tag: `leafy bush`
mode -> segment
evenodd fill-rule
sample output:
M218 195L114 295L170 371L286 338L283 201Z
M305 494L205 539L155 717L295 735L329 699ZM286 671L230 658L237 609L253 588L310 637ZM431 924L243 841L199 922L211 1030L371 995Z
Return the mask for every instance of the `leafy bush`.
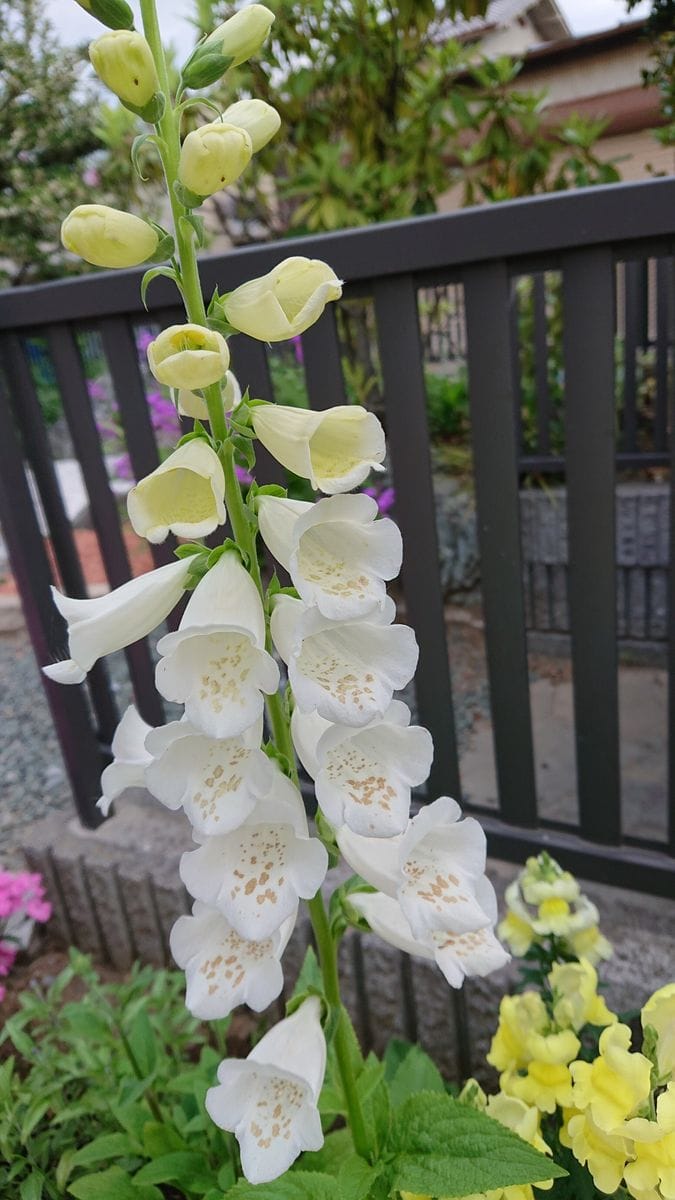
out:
M204 1095L224 1054L228 1021L211 1022L209 1028L192 1018L184 1006L182 973L135 966L127 982L105 984L86 956L72 950L69 964L48 990L23 993L20 1010L6 1022L2 1047L16 1051L0 1067L0 1195L21 1200L61 1200L67 1194L78 1200L180 1200L219 1200L236 1178L235 1142L209 1119L204 1110Z
M466 373L462 372L454 378L430 372L425 372L425 386L427 401L427 412L430 436L439 439L455 437L468 437L469 417L468 383Z

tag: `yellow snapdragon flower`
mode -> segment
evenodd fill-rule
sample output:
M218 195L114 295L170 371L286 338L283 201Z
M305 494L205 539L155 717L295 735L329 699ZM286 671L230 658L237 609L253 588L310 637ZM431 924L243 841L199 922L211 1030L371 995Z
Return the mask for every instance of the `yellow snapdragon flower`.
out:
M572 951L577 958L585 958L594 965L603 960L607 960L612 957L613 950L610 941L601 933L597 923L586 928L574 931L568 936L568 942Z
M609 1134L595 1125L590 1109L584 1112L576 1112L568 1121L560 1138L563 1145L569 1146L578 1162L587 1167L597 1188L604 1193L613 1194L621 1182L629 1155L629 1144L625 1138L618 1134Z
M514 954L521 956L526 954L531 945L553 936L566 942L568 947L579 957L584 956L592 963L611 954L611 946L598 930L599 915L596 906L582 893L575 878L545 852L537 857L529 858L524 869L507 888L505 894L507 912L498 929L499 936L507 943Z
M503 919L499 924L497 932L500 939L508 944L513 954L517 957L524 957L532 945L535 936L531 923L521 915L513 911L508 911Z
M591 963L584 959L576 963L556 963L547 977L553 997L553 1016L558 1025L564 1028L571 1028L577 1032L585 1025L607 1026L617 1021L616 1015L609 1010L604 1000L597 992L598 979L597 973Z
M532 1034L528 1041L528 1049L531 1057L525 1076L514 1072L505 1072L500 1078L500 1085L505 1092L544 1112L553 1113L557 1107L569 1107L572 1102L572 1080L568 1064L575 1059L580 1047L579 1041L571 1029L545 1034Z
M633 1160L625 1167L625 1182L631 1193L638 1200L656 1197L671 1200L675 1195L675 1084L671 1083L657 1099L655 1121L637 1117L626 1123L625 1130L633 1140L632 1150Z
M641 1018L643 1030L652 1027L657 1035L657 1045L656 1050L659 1073L663 1079L675 1073L675 982L657 990L646 1003L642 1010Z
M579 1061L572 1064L570 1069L574 1083L573 1102L580 1111L588 1110L595 1126L604 1133L613 1133L628 1118L636 1115L641 1106L647 1102L650 1092L651 1063L644 1055L630 1051L631 1031L627 1025L614 1024L605 1029L599 1039L599 1056L591 1063Z
M538 992L524 992L519 995L503 997L500 1003L498 1028L493 1038L486 1060L498 1071L516 1071L527 1067L533 1056L531 1050L530 1040L533 1033L544 1030L548 1024L548 1017L543 999Z

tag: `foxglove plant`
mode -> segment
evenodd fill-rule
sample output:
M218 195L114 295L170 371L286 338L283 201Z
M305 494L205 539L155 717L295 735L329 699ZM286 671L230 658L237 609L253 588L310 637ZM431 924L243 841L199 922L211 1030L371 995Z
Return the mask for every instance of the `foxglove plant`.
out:
M225 1061L205 1102L212 1119L239 1139L243 1172L253 1184L274 1180L287 1170L301 1151L317 1151L325 1140L318 1106L328 1057L337 1083L333 1113L345 1116L362 1177L360 1195L388 1196L424 1184L424 1154L404 1146L416 1121L391 1121L382 1070L364 1062L339 994L338 941L349 925L372 930L412 953L436 961L452 985L500 967L508 957L493 935L497 906L485 873L485 838L476 820L462 819L458 804L443 797L410 820L411 789L428 778L433 752L429 732L410 724L410 712L394 695L414 676L419 650L412 630L395 622L395 607L384 590L401 565L400 533L368 496L347 494L382 464L386 443L378 418L355 405L315 412L286 408L245 395L237 405L229 378L228 336L237 331L265 342L294 338L308 328L341 293L341 282L326 263L296 256L204 307L196 254L203 226L194 209L237 174L279 126L274 112L247 100L181 140L181 114L202 97L183 98L186 89L206 86L259 49L274 17L265 7L252 3L213 32L191 55L172 99L154 0L140 0L145 35L100 38L91 57L97 72L119 97L156 126L145 138L162 159L174 222L173 235L153 223L154 239L133 223L101 213L64 222L68 248L90 257L91 221L103 228L95 259L113 267L144 259L161 263L145 272L143 294L156 273L172 278L184 299L187 321L163 331L146 346L150 370L198 419L173 454L129 494L129 515L136 530L154 543L173 533L199 539L229 521L234 536L212 551L196 540L179 546L175 565L162 567L98 600L55 599L69 629L69 660L46 669L60 683L79 683L99 657L143 635L163 620L185 590L191 595L177 630L160 638L156 683L161 695L186 707L184 719L150 730L132 709L123 717L103 780L104 811L127 784L142 781L163 804L186 813L196 846L181 857L180 874L195 906L172 930L171 949L187 976L187 1006L203 1018L222 1017L243 1001L260 1011L281 993L280 959L304 899L311 917L321 973L243 1062ZM481 1117L473 1135L474 1173L458 1173L460 1149L448 1148L449 1126L457 1114L449 1096L422 1096L422 1126L434 1110L441 1191L455 1195L543 1178L547 1164L502 1130L499 1153L490 1143L498 1127ZM252 470L256 437L285 466L327 495L313 504L293 503L282 489L249 483L245 500L236 473L239 458ZM295 749L318 785L317 832L310 831L299 786ZM293 579L291 589L263 580L258 559L258 532ZM328 867L341 853L359 875L334 891L328 910L321 890ZM86 8L116 29L130 30L123 0L89 0ZM286 665L289 686L280 693L279 658ZM112 245L118 234L133 245Z

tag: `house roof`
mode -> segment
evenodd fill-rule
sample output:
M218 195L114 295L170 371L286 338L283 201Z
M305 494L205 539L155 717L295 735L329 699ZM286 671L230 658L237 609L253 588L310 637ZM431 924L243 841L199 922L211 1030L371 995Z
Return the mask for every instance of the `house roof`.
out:
M448 19L442 22L438 31L438 38L448 39L452 37L468 41L479 38L492 30L506 27L526 15L532 23L542 42L549 42L572 37L571 30L555 0L492 0L484 17Z

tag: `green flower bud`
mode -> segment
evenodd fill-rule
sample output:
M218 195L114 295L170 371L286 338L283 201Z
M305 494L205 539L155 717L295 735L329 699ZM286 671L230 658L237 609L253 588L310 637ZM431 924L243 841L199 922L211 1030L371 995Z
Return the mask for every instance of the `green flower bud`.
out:
M157 250L159 239L157 231L145 221L134 215L104 205L93 204L77 206L62 222L61 239L64 247L94 265L111 268L125 268L141 264L153 256Z
M233 58L232 66L238 66L252 56L263 44L275 19L274 13L262 4L251 4L237 12L209 35L203 44L208 48L217 45L221 55Z
M82 8L111 29L132 29L134 22L133 12L125 0L75 0Z
M105 34L90 44L89 56L96 73L105 85L126 105L139 114L149 106L159 91L159 82L151 50L145 38L138 32L120 29Z
M239 101L229 106L223 114L223 119L228 122L245 130L250 136L254 153L262 149L279 130L281 123L280 115L274 107L259 99L252 99Z
M220 121L216 121L204 125L189 133L182 144L178 173L181 184L196 196L207 197L234 182L241 174L249 162L253 152L252 140L245 129Z

